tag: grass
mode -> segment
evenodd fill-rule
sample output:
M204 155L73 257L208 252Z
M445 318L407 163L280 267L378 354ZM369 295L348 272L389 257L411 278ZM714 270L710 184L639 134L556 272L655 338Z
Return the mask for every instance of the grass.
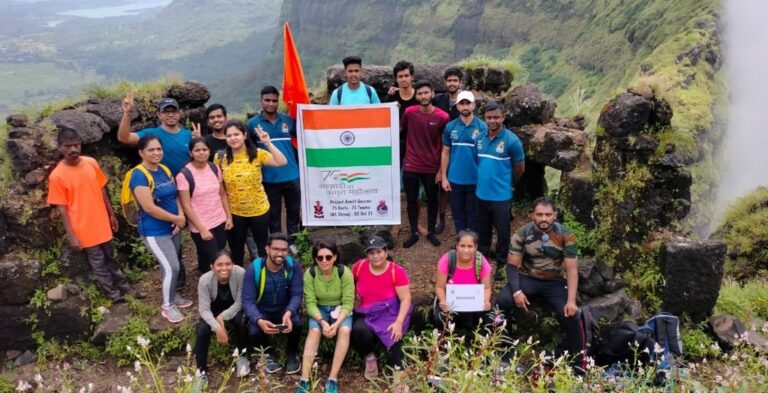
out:
M715 307L715 313L723 313L730 314L735 316L745 323L751 318L756 317L764 320L768 320L768 283L764 280L752 280L745 283L739 283L733 280L725 280L720 290L720 294Z
M768 268L768 251L766 247L768 243L768 188L761 187L748 194L736 200L725 213L713 237L723 240L728 245L728 262L726 266L726 272L738 278L746 278L753 277L755 273Z
M509 71L513 76L516 81L518 76L526 74L526 68L513 56L509 55L502 58L498 58L487 55L480 54L476 54L459 62L458 65L465 69L474 69L487 67L503 69Z

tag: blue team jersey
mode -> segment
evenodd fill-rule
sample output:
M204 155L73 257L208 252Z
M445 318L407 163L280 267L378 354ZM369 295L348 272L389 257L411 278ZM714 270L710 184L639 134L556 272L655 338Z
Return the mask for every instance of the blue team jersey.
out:
M487 132L487 125L477 117L473 115L473 120L466 126L460 117L452 121L446 125L442 140L443 145L450 148L450 156L447 175L449 182L461 185L473 185L477 184L477 167L476 140Z
M165 130L160 127L142 129L137 134L140 138L146 135L154 135L158 137L163 147L163 157L161 162L169 168L174 176L179 173L180 169L190 160L189 151L188 147L192 137L191 131L185 128L181 127L177 133L172 133Z
M521 140L510 130L503 128L495 138L490 139L487 133L478 138L476 145L478 162L478 174L476 194L479 199L490 201L504 201L512 199L513 173L514 164L526 160Z
M251 141L259 144L260 147L266 150L266 146L259 142L255 132L256 126L260 125L269 136L271 141L283 154L287 160L286 165L279 167L274 167L262 166L263 183L278 183L292 181L299 178L299 169L294 148L291 142L291 136L296 136L295 121L285 114L278 113L274 125L261 114L252 118L248 121L246 126L248 130Z
M330 98L329 104L332 105L369 104L375 104L380 103L380 100L375 89L369 85L368 87L371 91L371 96L370 99L366 87L366 85L361 82L359 88L355 90L351 90L346 83L333 91ZM341 103L338 99L338 89L342 89Z
M178 206L176 201L177 191L176 187L171 178L167 176L166 172L160 168L156 171L149 171L153 178L154 182L154 189L152 195L155 205L168 212L175 215L178 214ZM140 236L148 237L161 236L170 236L172 233L172 223L167 221L159 220L153 217L141 209L137 226ZM132 192L139 186L149 187L149 183L147 177L140 170L135 170L131 177L129 185Z

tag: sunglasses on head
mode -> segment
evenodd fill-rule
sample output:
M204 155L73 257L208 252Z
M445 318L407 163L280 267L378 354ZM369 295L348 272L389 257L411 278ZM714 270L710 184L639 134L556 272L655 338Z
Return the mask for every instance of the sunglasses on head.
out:
M334 256L332 255L318 255L316 258L317 261L323 261L323 258L324 260L329 262L333 260Z

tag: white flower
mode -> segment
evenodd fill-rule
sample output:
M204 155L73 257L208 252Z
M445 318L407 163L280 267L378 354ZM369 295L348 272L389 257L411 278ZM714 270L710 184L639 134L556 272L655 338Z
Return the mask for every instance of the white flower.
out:
M141 364L137 359L134 363L134 369L136 372L140 372L141 370Z
M455 328L455 323L449 322L448 326L449 332L453 333Z
M141 347L145 349L149 346L150 342L151 341L141 336L137 336L137 342Z
M23 380L19 380L19 382L16 388L17 391L24 392L30 389L32 389L32 387L30 384Z
M654 353L658 354L663 352L665 350L657 343L655 343L654 346Z
M180 366L178 366L176 372L179 376L180 375L183 373L182 367Z
M41 374L37 373L34 377L35 382L37 382L39 384L43 383L43 378Z
M232 356L235 358L238 358L240 355L238 348L235 348L235 349Z
M194 379L194 377L193 376L188 374L188 375L185 376L184 381L186 383L191 383Z
M192 352L192 348L190 344L188 342L186 345L186 351L187 353L191 353Z

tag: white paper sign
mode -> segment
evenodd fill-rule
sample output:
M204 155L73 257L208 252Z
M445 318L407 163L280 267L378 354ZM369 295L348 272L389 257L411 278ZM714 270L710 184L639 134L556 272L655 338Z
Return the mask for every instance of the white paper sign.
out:
M446 284L446 300L453 312L474 312L483 311L484 301L484 284Z

